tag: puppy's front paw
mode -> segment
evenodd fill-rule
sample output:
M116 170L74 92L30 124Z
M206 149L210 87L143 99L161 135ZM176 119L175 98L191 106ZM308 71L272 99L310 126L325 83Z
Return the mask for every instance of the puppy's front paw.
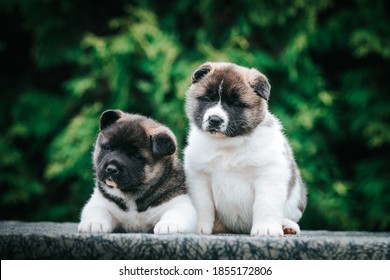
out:
M291 220L287 219L285 219L283 220L283 224L282 226L284 234L295 235L299 235L300 233L300 229L299 225L295 222Z
M251 236L264 236L277 237L281 237L283 236L283 232L282 225L276 222L267 222L263 223L259 223L252 226L251 232Z
M112 225L109 222L105 221L97 221L92 220L88 221L81 221L79 225L78 226L78 232L81 233L109 233L113 231Z
M183 228L181 224L177 222L171 221L161 221L157 223L154 228L154 233L157 234L168 234L183 233Z
M200 234L210 235L212 233L213 225L214 224L203 223L199 223L197 227L197 232Z

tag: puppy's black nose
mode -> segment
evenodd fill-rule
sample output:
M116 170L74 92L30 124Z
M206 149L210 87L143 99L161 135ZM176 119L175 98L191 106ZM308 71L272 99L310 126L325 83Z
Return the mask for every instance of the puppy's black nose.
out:
M106 168L106 172L111 175L115 175L119 173L119 169L114 165L113 164L109 164Z
M210 125L210 126L214 127L218 127L223 123L223 119L215 115L213 115L209 117L208 121Z

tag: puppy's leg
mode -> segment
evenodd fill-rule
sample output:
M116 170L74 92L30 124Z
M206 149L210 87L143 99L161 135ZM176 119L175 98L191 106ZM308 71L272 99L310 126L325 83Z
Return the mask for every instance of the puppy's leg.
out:
M215 213L214 202L212 194L211 185L208 178L205 174L199 172L195 172L191 170L187 170L186 177L187 175L187 184L189 193L194 205L197 212L198 217L198 221L197 232L201 234L211 234L213 228L215 217Z
M116 220L112 216L106 207L102 202L100 197L95 192L90 199L83 209L81 216L81 220L78 226L78 232L83 233L108 233L113 231L117 224Z
M159 221L154 228L154 233L158 234L179 233L188 233L195 232L197 223L197 218L196 211L188 195L180 195L171 201L172 204L161 217Z
M287 183L283 182L288 180L284 180L284 170L276 169L262 170L264 175L256 180L255 185L255 199L253 207L253 222L251 232L251 236L283 236L283 230L282 226L283 218L283 208L287 195Z

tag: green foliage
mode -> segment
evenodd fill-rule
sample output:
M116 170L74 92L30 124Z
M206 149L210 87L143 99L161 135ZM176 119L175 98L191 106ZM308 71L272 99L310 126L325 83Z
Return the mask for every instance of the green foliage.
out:
M208 1L120 1L64 0L4 1L0 2L0 21L2 25L0 40L0 115L0 182L1 192L0 203L1 219L77 221L80 209L90 195L93 185L91 154L98 129L98 118L105 109L116 108L153 117L173 129L183 149L188 126L184 111L185 92L190 83L191 73L204 61L228 61L259 69L269 77L272 87L270 109L282 120L309 190L309 205L302 221L303 229L362 230L390 230L389 116L390 112L387 76L390 72L389 5L385 0L317 1L302 0L288 1Z

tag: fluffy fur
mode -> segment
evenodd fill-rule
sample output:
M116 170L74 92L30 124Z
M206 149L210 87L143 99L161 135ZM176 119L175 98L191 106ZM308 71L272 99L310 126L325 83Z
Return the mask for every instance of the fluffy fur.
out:
M300 230L297 223L301 217L306 205L306 192L291 150L280 123L268 110L267 102L270 92L270 86L266 77L258 71L228 63L205 63L192 76L192 84L187 93L186 110L190 123L190 131L184 157L187 185L198 214L198 233L211 234L215 224L222 224L225 230L238 233L249 233L253 236L283 236L283 234L298 234Z
M195 209L187 193L183 168L177 157L176 150L176 140L172 132L164 126L148 118L138 115L126 114L118 110L108 110L102 114L100 121L100 132L97 139L93 156L93 162L96 173L96 185L92 195L82 211L78 231L96 233L102 232L106 233L119 229L130 232L178 233L195 232L197 218Z

